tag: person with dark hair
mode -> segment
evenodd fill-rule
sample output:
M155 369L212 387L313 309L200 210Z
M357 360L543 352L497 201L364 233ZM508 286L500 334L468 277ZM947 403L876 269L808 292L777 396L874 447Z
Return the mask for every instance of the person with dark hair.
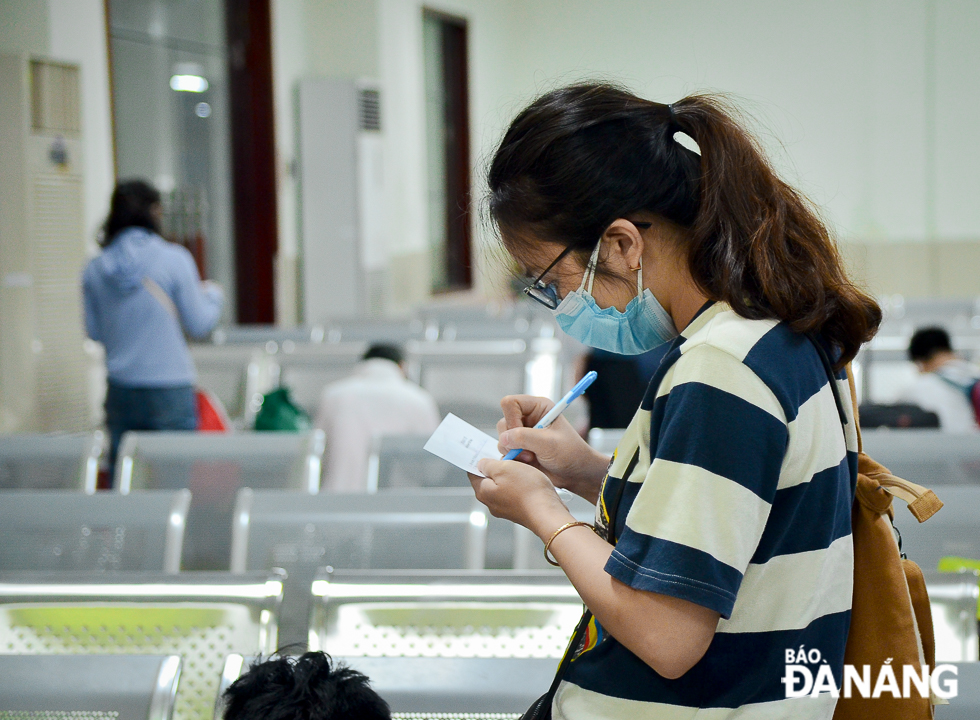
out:
M198 426L194 386L196 374L183 334L204 338L218 321L223 303L222 289L214 283L201 281L192 256L184 247L165 241L160 235L161 202L159 192L143 180L120 182L114 190L100 243L103 252L87 264L82 277L86 331L89 337L105 346L108 385L105 403L106 425L110 435L109 461L111 477L121 436L128 430L194 430Z
M425 390L406 378L403 366L403 352L399 346L379 342L370 346L351 376L324 387L315 422L315 426L325 431L326 441L322 490L345 492L365 492L367 488L367 471L372 442L377 435L420 434L433 432L439 423L438 407L433 397Z
M543 430L533 428L553 402L524 395L503 398L499 450L523 449L516 461L481 460L482 477L470 476L477 495L494 514L526 526L543 540L548 560L562 567L592 615L550 705L555 718L701 717L830 719L837 701L830 695L789 699L784 682L787 648L807 648L841 680L850 615L853 568L850 511L856 479L857 436L843 368L875 333L882 317L878 305L848 280L836 244L808 201L778 177L755 141L720 98L694 94L670 105L652 102L610 84L584 83L545 93L515 117L494 155L488 172L489 210L504 247L527 278L526 294L550 310L563 330L586 345L621 354L638 354L669 344L634 417L611 459L590 448L563 418ZM598 504L595 528L575 520L555 491L557 485Z
M390 344L379 343L371 345L361 359L365 361L376 358L386 359L401 366L404 361L404 355L400 347Z
M919 375L910 385L903 389L899 396L900 401L916 405L927 411L937 413L941 431L960 434L980 431L973 402L974 391L980 378L980 369L955 355L948 332L939 326L918 329L912 336L909 346L909 358L917 367Z
M389 705L370 687L369 679L361 673L342 665L332 664L330 656L322 652L308 652L298 657L277 657L256 663L227 689L222 698L224 705L222 720L391 720Z

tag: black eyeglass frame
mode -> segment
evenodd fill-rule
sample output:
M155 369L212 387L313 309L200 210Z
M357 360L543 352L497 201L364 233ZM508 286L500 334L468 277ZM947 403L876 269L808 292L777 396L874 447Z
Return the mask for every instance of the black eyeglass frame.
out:
M555 310L560 303L553 285L543 283L542 279L565 257L575 249L581 249L574 246L568 246L528 285L524 287L523 292L527 296L551 310ZM646 229L653 225L649 222L637 222L631 221L637 228Z

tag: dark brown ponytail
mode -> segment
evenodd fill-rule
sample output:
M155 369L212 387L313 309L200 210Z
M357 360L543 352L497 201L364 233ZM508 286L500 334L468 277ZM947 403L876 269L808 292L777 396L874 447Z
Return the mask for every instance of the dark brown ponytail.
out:
M756 142L733 118L734 113L717 97L692 95L673 105L677 125L700 144L701 156L700 209L691 230L688 258L692 276L709 297L726 301L739 315L750 318L776 317L787 322L795 332L818 332L839 351L842 363L852 359L862 343L871 339L881 320L880 307L848 280L835 242L807 199L778 177Z
M778 318L800 333L818 333L830 344L842 365L853 358L862 344L872 338L882 317L877 303L848 280L836 244L808 201L778 177L756 142L733 118L737 115L718 97L696 94L669 106L647 101L612 85L587 83L559 89L537 99L513 121L493 159L488 176L490 214L508 243L547 240L589 252L611 221L645 209L689 230L688 260L693 279L708 297L728 303L738 315L749 318ZM698 143L700 156L673 139L679 129Z

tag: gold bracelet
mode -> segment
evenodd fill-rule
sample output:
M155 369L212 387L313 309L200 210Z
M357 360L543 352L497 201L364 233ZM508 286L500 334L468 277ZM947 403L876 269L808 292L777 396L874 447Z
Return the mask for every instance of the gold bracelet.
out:
M558 536L560 534L571 527L582 526L588 527L594 531L594 526L588 522L580 521L573 521L565 524L558 528L553 534L544 547L544 556L547 562L553 566L560 567L559 563L551 559L549 555L550 546Z

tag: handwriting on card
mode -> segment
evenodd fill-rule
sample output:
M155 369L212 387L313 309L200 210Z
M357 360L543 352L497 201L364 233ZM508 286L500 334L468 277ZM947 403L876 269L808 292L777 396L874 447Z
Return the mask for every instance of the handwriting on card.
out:
M449 413L423 447L425 450L472 474L484 476L477 468L477 464L482 458L500 459L501 455L497 450L497 440L454 415Z

